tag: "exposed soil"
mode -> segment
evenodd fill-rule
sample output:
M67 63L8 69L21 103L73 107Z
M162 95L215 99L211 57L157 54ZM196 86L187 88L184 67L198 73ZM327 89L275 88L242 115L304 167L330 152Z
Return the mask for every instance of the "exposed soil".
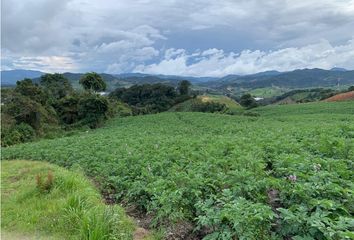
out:
M279 191L276 189L269 189L267 192L268 199L268 203L271 207L276 217L275 216L275 221L272 227L275 231L279 229L280 227L280 218L278 208L282 207L282 205L279 196Z
M142 240L146 238L150 235L150 232L147 230L143 228L139 227L135 230L135 231L133 235L133 239L136 240Z
M354 91L351 91L349 92L338 94L324 100L324 101L329 102L346 101L350 100L354 100Z

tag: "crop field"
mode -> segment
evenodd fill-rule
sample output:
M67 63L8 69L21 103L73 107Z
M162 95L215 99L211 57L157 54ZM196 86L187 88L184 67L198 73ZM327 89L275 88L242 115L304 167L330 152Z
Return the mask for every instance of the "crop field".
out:
M143 213L151 217L151 227L175 229L182 228L186 231L179 239L197 238L214 239L354 239L354 174L354 102L335 102L262 107L254 109L260 116L234 116L218 114L169 112L158 114L113 119L102 128L73 136L22 144L2 149L2 159L22 159L46 161L70 168L79 166L89 176L99 183L102 191L124 205L133 205Z

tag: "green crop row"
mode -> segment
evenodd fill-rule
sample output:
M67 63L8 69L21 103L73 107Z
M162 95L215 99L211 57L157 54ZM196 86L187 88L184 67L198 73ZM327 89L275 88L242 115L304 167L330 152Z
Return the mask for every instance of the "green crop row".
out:
M198 113L167 113L114 119L101 129L73 136L18 145L2 149L2 159L21 159L42 160L68 167L79 165L92 177L101 184L102 191L109 192L114 195L116 201L131 204L153 217L152 226L157 227L173 226L185 221L194 225L194 234L209 239L353 239L354 223L353 216L354 198L353 194L354 184L354 102L345 103L323 103L268 107L251 110L259 113L259 117Z

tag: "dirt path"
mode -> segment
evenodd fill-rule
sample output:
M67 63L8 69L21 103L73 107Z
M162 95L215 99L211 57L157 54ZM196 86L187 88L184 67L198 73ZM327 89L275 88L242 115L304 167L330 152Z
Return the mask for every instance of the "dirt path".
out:
M139 227L138 226L134 232L133 236L133 240L143 240L149 238L151 236L150 232L146 229Z

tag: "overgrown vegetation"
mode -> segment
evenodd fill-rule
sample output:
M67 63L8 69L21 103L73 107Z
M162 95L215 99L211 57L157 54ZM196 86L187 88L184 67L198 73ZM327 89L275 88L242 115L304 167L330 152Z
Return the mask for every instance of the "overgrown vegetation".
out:
M134 115L146 114L151 113L156 113L166 111L173 106L178 103L182 102L191 98L189 88L191 84L185 80L179 84L178 89L171 86L159 83L155 84L151 84L135 85L129 88L118 88L110 93L110 97L114 99L119 100L130 105L132 108Z
M69 137L23 144L3 149L2 159L19 159L23 158L53 162L62 166L80 165L85 172L101 183L102 191L110 193L116 201L131 205L152 217L151 227L175 229L179 226L193 226L178 232L168 231L169 235L182 239L193 236L208 239L351 239L354 231L353 212L354 111L354 102L342 102L340 103L318 103L260 107L251 110L254 116L234 116L218 114L174 112L135 117L117 118L104 127L92 132Z
M19 81L14 89L4 91L5 96L2 99L2 104L1 115L2 120L1 145L6 146L29 141L39 137L49 135L53 132L57 131L61 132L65 130L87 126L91 128L95 128L102 125L105 120L116 112L117 108L110 102L108 98L96 94L95 91L104 89L105 83L92 72L83 76L82 83L87 90L86 92L74 91L69 81L61 74L45 74L40 79L40 84L33 83L31 79L26 79Z
M125 215L121 207L117 206L108 206L103 203L99 194L94 187L83 175L78 169L72 172L50 164L27 161L2 161L1 184L1 192L2 196L1 201L1 225L2 233L6 233L11 236L13 232L15 234L21 234L26 240L28 235L34 239L78 239L97 240L120 239L124 240L132 239L132 233L134 229L134 225Z

